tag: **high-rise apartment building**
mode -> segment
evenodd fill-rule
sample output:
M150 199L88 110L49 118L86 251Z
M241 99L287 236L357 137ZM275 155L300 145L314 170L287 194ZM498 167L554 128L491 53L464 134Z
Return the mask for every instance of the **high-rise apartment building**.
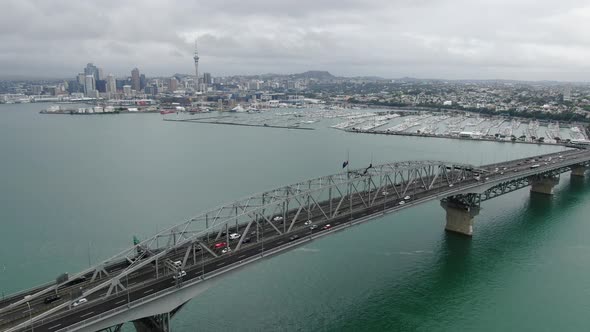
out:
M123 92L126 97L130 97L132 93L132 87L129 85L124 85L123 88Z
M109 74L107 77L107 92L113 94L114 92L115 94L117 90L116 86L116 82L115 78L113 74Z
M178 82L176 78L174 77L173 77L169 79L168 86L168 91L175 91L177 88Z

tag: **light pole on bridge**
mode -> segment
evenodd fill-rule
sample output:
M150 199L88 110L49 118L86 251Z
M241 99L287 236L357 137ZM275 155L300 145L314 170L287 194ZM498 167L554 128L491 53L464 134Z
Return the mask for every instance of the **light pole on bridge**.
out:
M126 274L126 286L127 292L128 308L130 305L130 298L129 287L128 278L128 274Z
M28 300L27 303L26 301L29 310L27 311L29 311L30 319L31 330L32 332L34 328L33 326L32 313L31 308Z

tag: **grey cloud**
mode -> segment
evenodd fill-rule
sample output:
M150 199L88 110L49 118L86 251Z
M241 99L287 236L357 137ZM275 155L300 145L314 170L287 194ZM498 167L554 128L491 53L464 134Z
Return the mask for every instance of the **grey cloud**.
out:
M368 0L294 0L224 1L146 0L142 1L4 0L0 18L0 73L29 75L42 73L55 76L74 76L88 62L92 62L115 74L127 75L135 65L148 75L169 75L177 72L192 73L193 38L199 36L200 70L219 75L273 72L285 73L311 69L329 70L338 75L377 75L387 77L413 76L420 77L588 80L590 76L590 43L585 32L590 30L590 4L580 0Z

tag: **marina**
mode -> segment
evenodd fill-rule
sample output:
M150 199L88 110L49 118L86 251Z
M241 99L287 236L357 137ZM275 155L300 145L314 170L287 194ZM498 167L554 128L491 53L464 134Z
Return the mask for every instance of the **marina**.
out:
M588 141L588 134L583 124L575 123L561 123L557 121L542 122L538 120L500 117L487 117L465 112L440 112L345 108L334 106L319 105L305 108L292 108L286 107L261 109L239 105L227 111L203 111L199 108L189 107L148 105L118 106L84 106L63 108L59 105L54 105L40 112L44 114L102 115L126 113L130 114L153 113L160 113L165 121L194 122L194 123L289 129L310 129L326 127L353 133L396 135L419 137L446 138L521 143L557 144Z

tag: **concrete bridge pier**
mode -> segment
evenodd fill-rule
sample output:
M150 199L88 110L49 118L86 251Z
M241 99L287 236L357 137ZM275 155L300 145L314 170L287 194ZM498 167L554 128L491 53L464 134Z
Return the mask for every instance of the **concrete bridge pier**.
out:
M473 232L473 218L479 214L480 208L476 206L468 206L458 203L446 200L441 201L441 205L446 211L446 223L445 230L451 232L457 233L469 236L472 236Z
M576 165L571 167L571 176L574 177L584 177L585 175L586 170L588 170L588 167L584 165Z
M553 193L553 189L559 182L559 176L553 176L549 177L539 177L532 181L531 188L531 192L539 193L548 195L552 195Z
M137 332L170 332L170 322L173 317L186 303L184 303L170 312L160 314L148 317L143 318L133 321L134 326Z

